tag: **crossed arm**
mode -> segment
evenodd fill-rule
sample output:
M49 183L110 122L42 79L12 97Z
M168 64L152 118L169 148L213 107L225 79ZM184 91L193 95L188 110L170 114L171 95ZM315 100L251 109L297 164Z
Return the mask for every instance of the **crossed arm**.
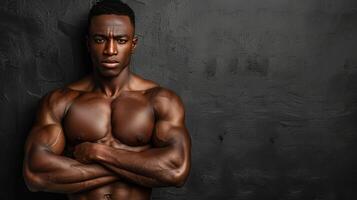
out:
M73 193L97 187L118 180L114 173L97 164L86 165L74 160L61 155L64 147L64 137L60 126L53 124L40 127L35 127L28 140L25 151L27 155L25 156L23 173L26 182L30 190L35 191L39 190L63 193Z
M35 124L28 137L25 146L25 155L23 167L23 173L26 184L31 191L48 191L62 193L73 193L98 187L110 183L119 179L113 172L98 164L93 164L87 165L62 155L65 147L65 137L60 122L66 106L66 102L76 95L61 90L57 90L45 97L41 102L40 107Z
M42 104L36 124L32 130L25 146L24 175L25 180L29 188L34 191L47 191L65 193L73 193L87 190L99 187L115 181L122 180L129 181L146 187L169 186L181 186L185 181L188 175L190 167L190 149L191 147L190 138L184 124L184 111L182 103L178 97L171 92L165 91L162 95L157 97L154 103L158 117L153 138L153 148L148 149L140 152L134 152L115 148L101 144L85 142L76 147L74 153L75 159L68 158L62 155L65 145L65 140L60 121L62 112L55 112L63 109L52 109L51 102L51 95L45 98Z
M133 152L120 149L115 149L109 146L93 143L85 143L81 144L75 148L74 156L82 163L99 163L115 172L120 178L148 187L173 186L182 186L188 176L190 167L190 153L191 145L190 138L184 123L184 109L181 100L175 94L170 91L164 90L159 93L153 103L158 119L155 126L154 135L152 141L153 148L147 149L140 152Z

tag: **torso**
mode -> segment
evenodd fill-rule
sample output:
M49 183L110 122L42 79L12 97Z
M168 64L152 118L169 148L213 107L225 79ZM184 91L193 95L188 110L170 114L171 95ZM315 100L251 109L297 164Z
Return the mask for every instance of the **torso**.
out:
M62 122L64 131L66 138L66 152L67 156L71 156L74 146L83 142L96 142L108 145L117 148L133 151L141 151L151 147L151 141L155 123L155 114L152 102L153 95L159 87L153 87L146 90L134 91L124 91L118 96L114 98L107 97L99 92L77 91L78 95L70 102L69 102ZM118 182L77 195L70 196L70 199L83 200L97 200L101 199L105 200L126 199L150 199L151 189L124 182Z
M72 144L76 145L85 141L92 142L100 142L108 144L109 141L114 142L132 147L140 147L149 145L155 121L154 111L150 101L150 97L149 92L124 92L118 97L114 99L107 98L97 93L84 93L79 95L71 104L63 121L64 131L66 135L68 144Z

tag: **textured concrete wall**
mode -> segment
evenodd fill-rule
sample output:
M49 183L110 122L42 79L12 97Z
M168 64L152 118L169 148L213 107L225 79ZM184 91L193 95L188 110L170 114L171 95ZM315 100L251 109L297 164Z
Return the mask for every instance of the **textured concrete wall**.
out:
M203 0L127 0L137 13L137 31L140 41L132 66L134 71L165 86L174 89L182 98L187 108L187 124L193 140L193 161L192 172L186 185L182 188L164 188L155 190L153 200L206 199L271 200L348 200L357 199L357 43L357 0ZM28 192L23 183L21 172L24 142L32 123L38 101L47 92L79 78L88 71L89 67L83 46L83 25L92 1L76 0L30 0L2 0L0 4L0 145L1 180L0 199L63 199L62 196Z

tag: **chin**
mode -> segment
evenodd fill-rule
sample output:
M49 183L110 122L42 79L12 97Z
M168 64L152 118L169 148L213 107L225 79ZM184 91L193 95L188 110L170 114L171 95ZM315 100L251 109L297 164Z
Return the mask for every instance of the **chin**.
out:
M119 72L114 70L105 70L107 71L103 71L99 72L100 76L104 77L113 78L111 77L116 77L120 74L120 70Z

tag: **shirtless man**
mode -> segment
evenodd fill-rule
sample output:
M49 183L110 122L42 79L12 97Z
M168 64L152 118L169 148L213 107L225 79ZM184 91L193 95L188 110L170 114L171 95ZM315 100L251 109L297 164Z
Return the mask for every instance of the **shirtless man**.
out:
M190 137L184 123L184 108L181 100L175 93L158 85L152 81L146 80L131 72L129 68L131 55L136 47L137 39L134 34L135 24L133 11L125 4L119 1L105 0L93 6L89 15L89 26L87 43L93 65L93 74L62 89L55 90L44 97L41 102L36 121L26 142L23 172L26 184L31 191L43 191L67 194L69 199L78 200L131 200L150 199L152 187L164 186L182 186L187 178L190 170L190 152L191 146Z

